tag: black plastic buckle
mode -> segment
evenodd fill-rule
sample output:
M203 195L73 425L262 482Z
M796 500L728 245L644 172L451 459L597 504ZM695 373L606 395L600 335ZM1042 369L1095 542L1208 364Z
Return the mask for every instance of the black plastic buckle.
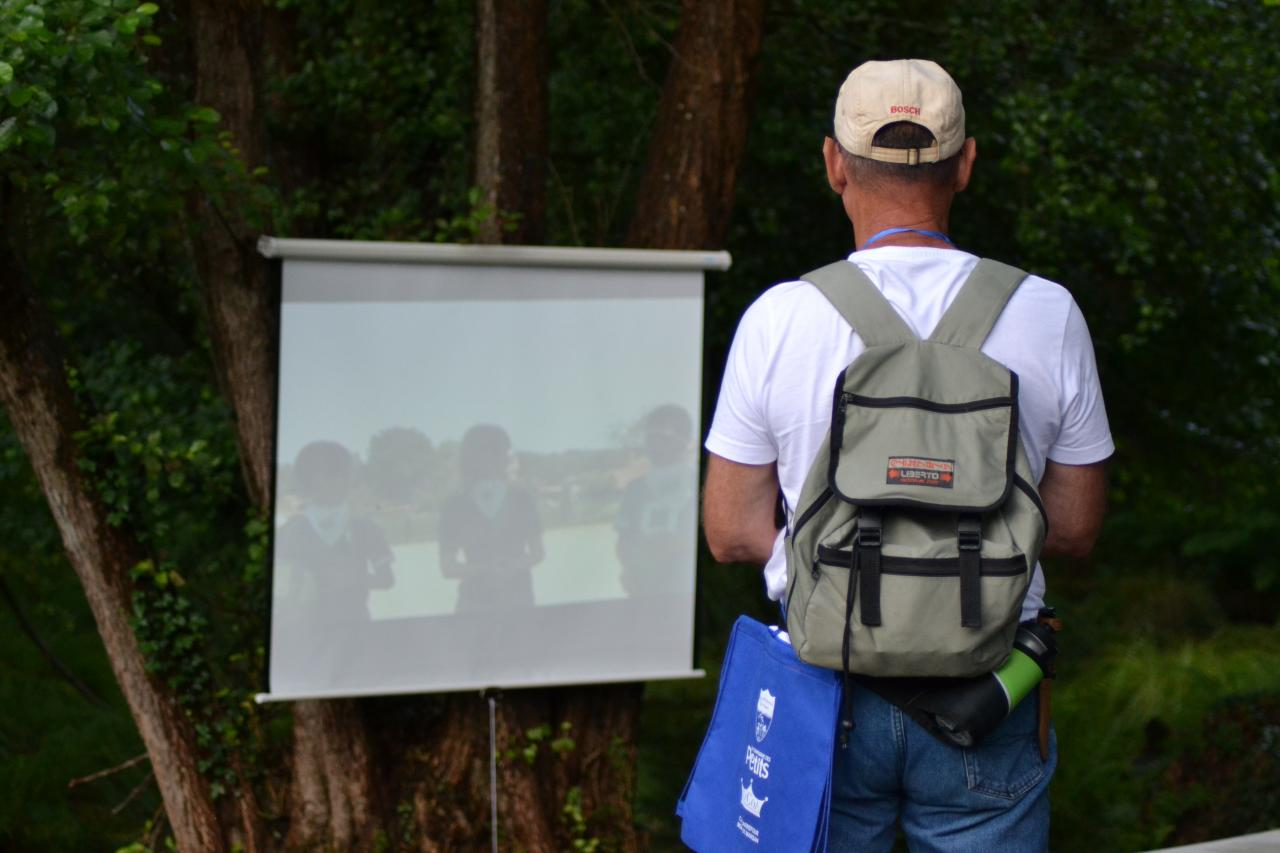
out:
M959 520L957 531L958 548L962 551L981 551L981 522L976 519L967 519L963 518Z
M882 543L882 527L879 518L867 518L860 514L857 523L858 546L865 548L880 548Z

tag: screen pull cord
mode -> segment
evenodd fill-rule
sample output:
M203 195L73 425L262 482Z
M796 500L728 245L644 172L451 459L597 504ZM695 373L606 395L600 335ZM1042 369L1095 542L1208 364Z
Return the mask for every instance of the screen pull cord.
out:
M493 853L498 853L498 809L496 717L497 693L496 689L487 689L482 692L482 696L487 697L489 721L489 743L490 747L489 762L490 790L491 844Z

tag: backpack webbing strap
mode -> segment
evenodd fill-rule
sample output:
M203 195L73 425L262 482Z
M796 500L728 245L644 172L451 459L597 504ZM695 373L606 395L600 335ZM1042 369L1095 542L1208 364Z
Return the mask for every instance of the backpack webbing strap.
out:
M857 519L857 533L853 548L854 562L858 585L858 596L861 603L860 618L864 626L873 627L882 625L880 600L881 594L881 565L882 519L880 512L866 507L860 507ZM853 585L855 575L851 574L849 584Z
M1024 271L1002 263L983 258L976 266L930 336L928 340L946 344L976 348L981 347L1012 294L1027 275Z
M872 282L853 262L841 260L807 273L801 279L816 286L851 326L868 347L918 340L916 336Z
M970 514L961 514L958 520L957 532L960 594L961 598L961 626L968 628L982 628L981 581L981 516Z

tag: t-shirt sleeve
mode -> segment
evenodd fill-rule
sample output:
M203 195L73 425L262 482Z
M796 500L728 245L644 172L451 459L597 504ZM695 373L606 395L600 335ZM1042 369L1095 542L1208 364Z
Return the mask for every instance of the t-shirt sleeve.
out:
M778 460L777 449L768 429L763 396L764 379L770 347L770 333L767 306L758 299L747 311L740 322L730 349L711 427L704 446L709 452L734 462L751 465L762 465Z
M1091 339L1086 322L1079 308L1073 300L1065 324L1060 368L1061 376L1061 397L1059 402L1062 419L1058 437L1047 453L1049 460L1065 464L1081 465L1099 462L1109 457L1115 450L1109 427Z

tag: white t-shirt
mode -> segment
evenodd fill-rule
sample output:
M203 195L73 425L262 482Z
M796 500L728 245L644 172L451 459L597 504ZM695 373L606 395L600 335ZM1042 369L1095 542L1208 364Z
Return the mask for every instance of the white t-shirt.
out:
M798 280L773 286L748 308L739 325L729 355L714 418L705 446L709 452L734 462L757 465L775 462L788 513L793 514L810 465L830 427L832 389L840 371L865 349L863 342L816 287ZM1053 282L1029 275L1013 295L980 350L1018 373L1020 434L1036 481L1042 479L1046 459L1075 466L1105 460L1114 450L1101 393L1092 344L1084 318L1068 291ZM979 259L960 250L889 246L855 252L847 258L862 269L918 337L928 337ZM764 570L769 598L780 601L787 585L782 533ZM1033 618L1043 602L1044 578L1038 563L1023 608L1023 618Z

